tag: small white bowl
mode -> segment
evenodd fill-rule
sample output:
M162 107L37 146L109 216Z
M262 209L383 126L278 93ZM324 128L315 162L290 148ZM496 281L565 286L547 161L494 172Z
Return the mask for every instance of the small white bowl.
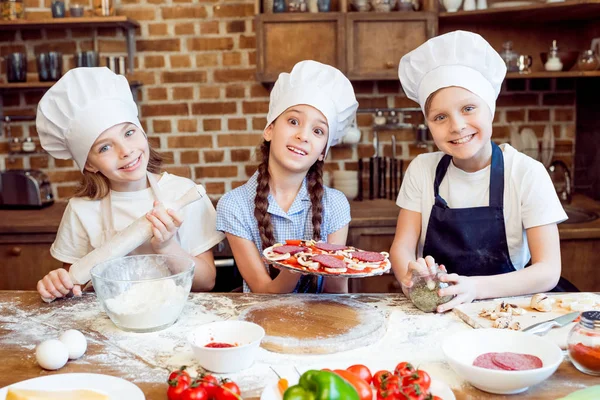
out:
M265 330L259 325L250 322L233 320L214 322L202 325L193 331L188 338L198 362L203 368L216 373L233 373L250 367L254 362L258 348L265 334ZM236 345L235 347L223 348L209 348L204 346L212 342L227 343Z
M546 379L554 373L564 359L562 352L559 346L547 339L538 336L516 331L495 329L474 329L455 334L447 338L444 342L442 348L447 360L456 373L478 389L491 393L500 394L513 394L522 392ZM473 366L473 362L479 355L490 352L509 352L529 354L539 357L543 364L542 368L520 371L512 371L494 370Z

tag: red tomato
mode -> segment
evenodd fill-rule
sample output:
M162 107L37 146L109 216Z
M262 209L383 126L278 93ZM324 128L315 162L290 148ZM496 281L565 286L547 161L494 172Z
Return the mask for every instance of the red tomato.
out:
M216 400L241 400L241 392L238 386L234 382L230 381L224 381L216 391L214 395Z
M286 245L289 245L300 246L302 241L300 240L286 240Z
M392 372L385 370L381 370L376 372L373 376L372 380L372 384L378 389L381 385L382 381L383 381L392 376Z
M355 365L353 365L347 368L348 371L358 376L362 379L366 381L370 384L372 383L372 376L370 370L366 366L359 364Z
M373 394L370 384L366 381L358 376L349 371L345 370L339 370L335 369L334 373L340 376L354 387L359 396L360 400L372 400Z
M169 381L169 387L167 391L168 400L181 400L181 394L189 387L189 383L185 382L182 378L181 380L173 380Z
M420 387L425 393L429 390L431 383L431 379L427 372L420 370L416 370L413 374L402 377L402 387L409 386L416 384L420 386Z
M400 399L404 400L404 396L397 387L390 390L385 390L381 389L377 390L377 397L376 395L377 400L400 400Z
M195 387L190 387L183 392L180 396L179 400L209 400L209 396L205 389L201 387L197 386Z
M213 375L209 374L203 374L196 380L199 382L199 386L205 389L210 399L214 396L216 392L219 387L219 382L217 378Z
M184 382L189 386L190 385L192 380L190 376L187 371L185 371L186 366L184 366L179 369L174 371L170 374L168 379L168 383L170 383L170 381L178 381L180 380Z
M396 367L394 372L396 376L404 377L404 376L412 374L416 369L411 363L405 362L400 362Z
M424 389L418 384L413 384L402 388L401 392L405 397L406 399L411 400L426 400L428 397L428 391Z

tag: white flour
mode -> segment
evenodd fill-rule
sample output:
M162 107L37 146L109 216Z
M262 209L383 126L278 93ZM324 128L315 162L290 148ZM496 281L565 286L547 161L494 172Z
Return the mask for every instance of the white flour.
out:
M136 330L146 330L171 324L176 320L185 305L187 294L186 289L178 285L171 279L137 283L114 298L106 300L105 304L116 324L125 329Z

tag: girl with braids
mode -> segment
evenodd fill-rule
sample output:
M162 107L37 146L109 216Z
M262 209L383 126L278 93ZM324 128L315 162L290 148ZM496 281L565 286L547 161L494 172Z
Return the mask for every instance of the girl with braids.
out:
M319 292L347 292L347 278L325 278L298 274L283 270L270 270L261 259L262 250L276 243L291 239L316 240L345 245L350 219L349 203L341 192L322 185L323 162L329 147L339 142L354 117L358 106L352 86L346 77L336 68L313 61L303 61L295 65L291 73L281 73L271 93L267 124L263 134L264 140L260 148L261 162L257 171L247 183L223 196L217 205L217 230L225 232L244 281L244 290L260 293Z

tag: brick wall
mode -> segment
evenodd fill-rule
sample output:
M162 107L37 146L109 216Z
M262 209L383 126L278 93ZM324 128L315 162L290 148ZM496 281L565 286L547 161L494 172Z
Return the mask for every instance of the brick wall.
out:
M144 82L140 92L141 119L153 146L168 158L165 168L170 172L189 177L205 185L213 199L245 182L255 169L254 152L260 141L268 106L268 90L254 80L256 54L253 21L254 3L234 0L199 1L195 0L123 0L117 5L118 13L137 19L141 24L137 39L136 73L133 78ZM541 138L545 124L552 123L556 137L557 157L572 165L575 134L575 86L573 80L519 80L506 83L498 103L493 137L500 142L508 141L510 121L521 127L532 127ZM37 80L35 69L35 53L41 51L56 50L64 52L67 67L74 66L73 55L76 51L93 49L92 30L76 29L12 33L0 32L0 55L15 51L27 51L30 58L28 80ZM75 189L79 174L71 161L55 160L45 155L8 157L8 144L5 132L0 138L0 168L40 168L49 174L57 198L66 199ZM355 87L361 108L413 107L414 103L404 97L397 82L356 82ZM356 169L358 157L372 156L370 127L372 123L371 114L359 114L359 122L363 135L359 145L334 147L328 158L327 169ZM43 92L2 92L5 115L35 115L35 107ZM407 161L423 151L413 145L414 135L410 129L380 134L385 154L391 155L390 136L395 133L398 143L398 154ZM124 38L119 30L99 29L98 46L101 56L122 55L125 51ZM25 0L30 17L49 16L49 0ZM34 122L11 123L11 136L36 136ZM410 122L419 122L423 115L415 111Z

